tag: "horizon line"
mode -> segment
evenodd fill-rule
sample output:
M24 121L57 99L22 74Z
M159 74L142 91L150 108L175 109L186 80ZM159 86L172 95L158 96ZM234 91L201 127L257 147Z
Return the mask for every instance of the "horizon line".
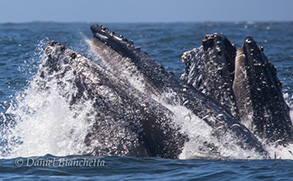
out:
M265 20L255 20L257 21L251 20L240 20L230 21L232 20L226 21L218 21L220 20L213 21L207 20L209 21L204 20L206 21L138 21L132 22L122 21L118 22L112 21L64 21L48 20L42 21L36 20L32 20L34 21L26 21L20 22L14 21L0 22L0 24L20 24L39 23L60 23L64 24L68 23L82 23L89 24L97 22L103 23L120 24L144 24L142 23L149 24L165 24L184 23L286 23L293 22L293 20L269 20L271 21Z

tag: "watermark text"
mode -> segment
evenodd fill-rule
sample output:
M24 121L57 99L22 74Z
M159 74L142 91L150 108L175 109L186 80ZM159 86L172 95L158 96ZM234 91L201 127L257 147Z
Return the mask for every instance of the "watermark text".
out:
M104 167L106 163L105 160L97 159L90 159L84 158L80 159L60 158L19 158L15 159L15 165L18 167Z

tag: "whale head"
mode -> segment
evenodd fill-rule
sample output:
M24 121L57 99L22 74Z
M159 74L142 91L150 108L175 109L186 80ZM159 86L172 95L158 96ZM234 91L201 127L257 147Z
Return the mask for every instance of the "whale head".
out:
M251 37L249 36L245 38L243 46L238 49L235 64L235 76L233 85L233 89L235 96L241 119L246 125L248 127L259 136L266 139L269 142L276 142L281 144L283 143L292 142L292 123L289 114L289 108L283 97L282 90L282 83L278 78L276 68L267 58L262 47L258 47L256 41Z
M222 34L212 34L210 35L205 35L204 39L201 42L201 46L190 51L185 52L182 56L182 61L185 65L184 73L181 78L188 84L200 91L205 95L210 96L219 101L222 105L227 107L231 111L234 116L237 116L237 112L234 99L234 95L232 90L232 86L234 75L234 64L236 52L235 48L226 37Z

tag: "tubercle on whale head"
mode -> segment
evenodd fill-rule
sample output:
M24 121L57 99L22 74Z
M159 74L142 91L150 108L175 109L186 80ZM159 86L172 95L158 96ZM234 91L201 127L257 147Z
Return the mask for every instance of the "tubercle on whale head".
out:
M204 36L204 40L201 41L203 48L206 51L210 48L215 50L217 52L216 56L220 57L225 56L225 60L226 58L228 68L231 75L231 81L233 78L233 73L235 69L235 64L236 50L235 45L231 44L231 43L227 38L226 36L222 34L215 33L213 34L208 34Z
M250 36L247 36L244 41L243 48L244 51L247 57L250 53L251 57L255 52L255 54L259 54L260 53L260 49L257 45L255 40Z
M51 41L46 42L46 46L44 52L44 58L43 58L41 63L41 67L46 67L46 71L42 70L44 69L39 69L41 78L45 78L47 74L48 75L52 75L54 71L55 72L56 72L62 69L62 63L67 63L66 59L64 59L64 55L66 50L65 46L53 40Z
M47 63L45 63L51 67L54 67L55 70L58 66L58 59L57 57L62 54L65 50L65 46L60 44L53 40L52 41L48 41L46 44L46 47L44 52L47 57L47 59L45 59Z
M231 44L230 42L225 35L216 33L212 34L207 34L205 35L203 40L201 41L201 45L203 45L205 51L207 51L208 48L217 48L215 47L224 48L226 51L229 50L235 55L236 50L235 45L236 44Z
M99 40L105 44L121 54L122 55L126 57L130 57L132 58L136 56L132 53L141 54L142 54L147 57L147 53L142 51L139 46L134 46L133 40L129 40L121 35L115 35L117 34L113 31L109 31L109 29L101 25L100 26L97 24L95 24L90 27L90 28L93 34L93 38L95 38Z
M45 52L47 55L51 54L53 50L52 51L52 47L55 47L57 45L61 45L59 44L54 40L46 42L46 45ZM65 46L63 44L62 49L60 46L60 50L63 51L65 50Z
M49 40L46 44L45 50L44 52L47 58L43 60L47 63L43 64L57 70L59 68L59 64L63 62L64 63L68 63L68 61L72 61L76 59L80 56L78 53L71 51L68 50L64 45L59 43L54 40L50 41Z

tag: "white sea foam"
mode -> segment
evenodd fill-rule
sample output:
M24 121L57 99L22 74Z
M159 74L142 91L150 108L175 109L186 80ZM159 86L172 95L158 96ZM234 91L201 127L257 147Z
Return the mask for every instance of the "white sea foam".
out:
M86 147L84 143L84 140L90 126L90 124L85 118L92 107L90 101L84 102L80 105L70 106L68 100L63 96L61 96L62 92L69 92L69 94L75 94L76 90L69 83L62 86L62 89L58 84L58 79L53 79L47 82L47 89L41 90L38 86L40 77L39 72L30 83L27 89L17 94L6 113L2 115L3 119L10 123L1 126L1 131L3 135L1 142L5 143L0 153L0 157L16 157L20 156L24 157L33 156L38 156L47 154L51 154L59 156L78 154L82 154ZM67 74L63 79L65 80L69 78L68 76L74 76L72 72ZM40 56L41 60L44 57Z
M8 143L14 145L10 153L9 157L27 156L38 156L47 154L51 154L60 156L67 155L78 154L82 153L84 145L84 140L87 130L88 125L83 118L84 114L79 114L79 116L74 119L74 112L69 109L68 102L58 94L58 92L52 89L50 92L40 92L31 87L26 90L26 93L25 93L16 97L16 100L21 99L17 104L16 108L9 109L7 113L15 116L16 125L11 130L11 134L7 135ZM24 95L24 98L19 98Z

